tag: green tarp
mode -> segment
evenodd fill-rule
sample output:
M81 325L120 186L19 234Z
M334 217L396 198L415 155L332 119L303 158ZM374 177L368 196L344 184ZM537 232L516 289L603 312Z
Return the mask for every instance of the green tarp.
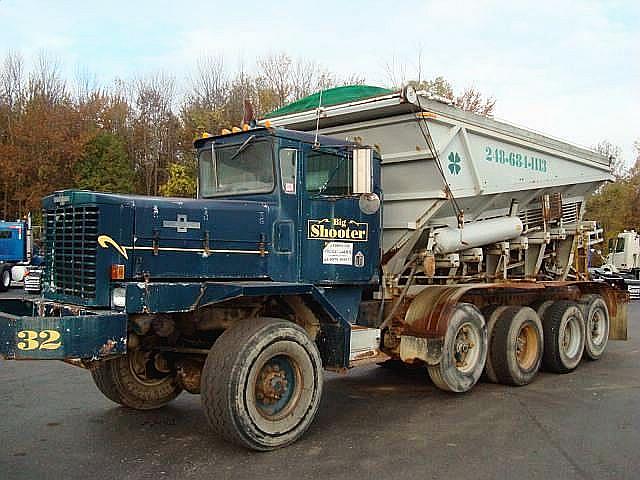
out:
M372 97L389 94L394 91L379 87L363 85L353 85L332 88L322 91L322 97L320 103L320 92L311 95L298 100L266 114L264 118L269 118L301 112L318 108L320 106L329 106L356 101Z

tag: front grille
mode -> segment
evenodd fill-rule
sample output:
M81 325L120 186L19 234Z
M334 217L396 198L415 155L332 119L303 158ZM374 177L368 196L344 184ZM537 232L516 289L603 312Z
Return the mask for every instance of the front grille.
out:
M77 297L84 299L96 299L96 259L99 209L95 206L65 206L44 211L44 234L45 268L44 281L47 291L52 293Z

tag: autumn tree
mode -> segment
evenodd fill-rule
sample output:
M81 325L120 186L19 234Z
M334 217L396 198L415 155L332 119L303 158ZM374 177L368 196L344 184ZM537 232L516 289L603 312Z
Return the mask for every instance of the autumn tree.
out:
M160 187L160 192L163 196L178 197L195 197L196 191L196 178L195 169L183 164L173 163L168 166L168 178L166 183Z
M175 78L160 72L146 77L140 77L133 82L132 122L133 133L132 138L134 159L137 171L141 179L143 191L148 195L157 195L159 191L159 186L164 182L166 175L165 169L170 160L175 158L177 151L176 146L178 137L179 123L177 116L173 112L173 105L175 101Z
M640 229L640 143L636 142L635 147L636 157L635 162L631 169L625 171L620 147L604 139L596 145L595 149L610 159L616 181L612 183L607 183L595 192L587 201L585 218L598 221L603 228L605 240L615 237L621 231L628 229Z
M82 156L75 166L74 180L76 187L91 190L118 193L130 193L134 192L135 178L134 172L131 167L123 140L113 133L106 131L100 131L85 145Z

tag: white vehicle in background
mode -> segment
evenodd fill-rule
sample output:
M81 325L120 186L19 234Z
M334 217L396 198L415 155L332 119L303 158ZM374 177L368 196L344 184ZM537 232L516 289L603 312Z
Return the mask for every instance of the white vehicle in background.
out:
M610 275L617 275L622 279L632 299L640 299L640 235L634 230L625 230L619 233L615 238L610 239L608 247L609 252L606 258L606 264L601 267L598 272L603 272Z

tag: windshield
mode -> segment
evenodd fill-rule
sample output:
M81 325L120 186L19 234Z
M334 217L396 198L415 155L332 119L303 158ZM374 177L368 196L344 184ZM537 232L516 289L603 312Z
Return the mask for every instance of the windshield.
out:
M272 143L266 140L250 139L245 143L224 145L215 147L215 162L212 161L212 152L210 148L200 152L199 161L200 197L206 197L261 193L271 192L274 187L274 178L272 148Z
M311 193L327 195L347 195L351 194L352 177L352 163L350 158L346 156L341 156L325 151L314 151L308 154L305 171L306 190Z

